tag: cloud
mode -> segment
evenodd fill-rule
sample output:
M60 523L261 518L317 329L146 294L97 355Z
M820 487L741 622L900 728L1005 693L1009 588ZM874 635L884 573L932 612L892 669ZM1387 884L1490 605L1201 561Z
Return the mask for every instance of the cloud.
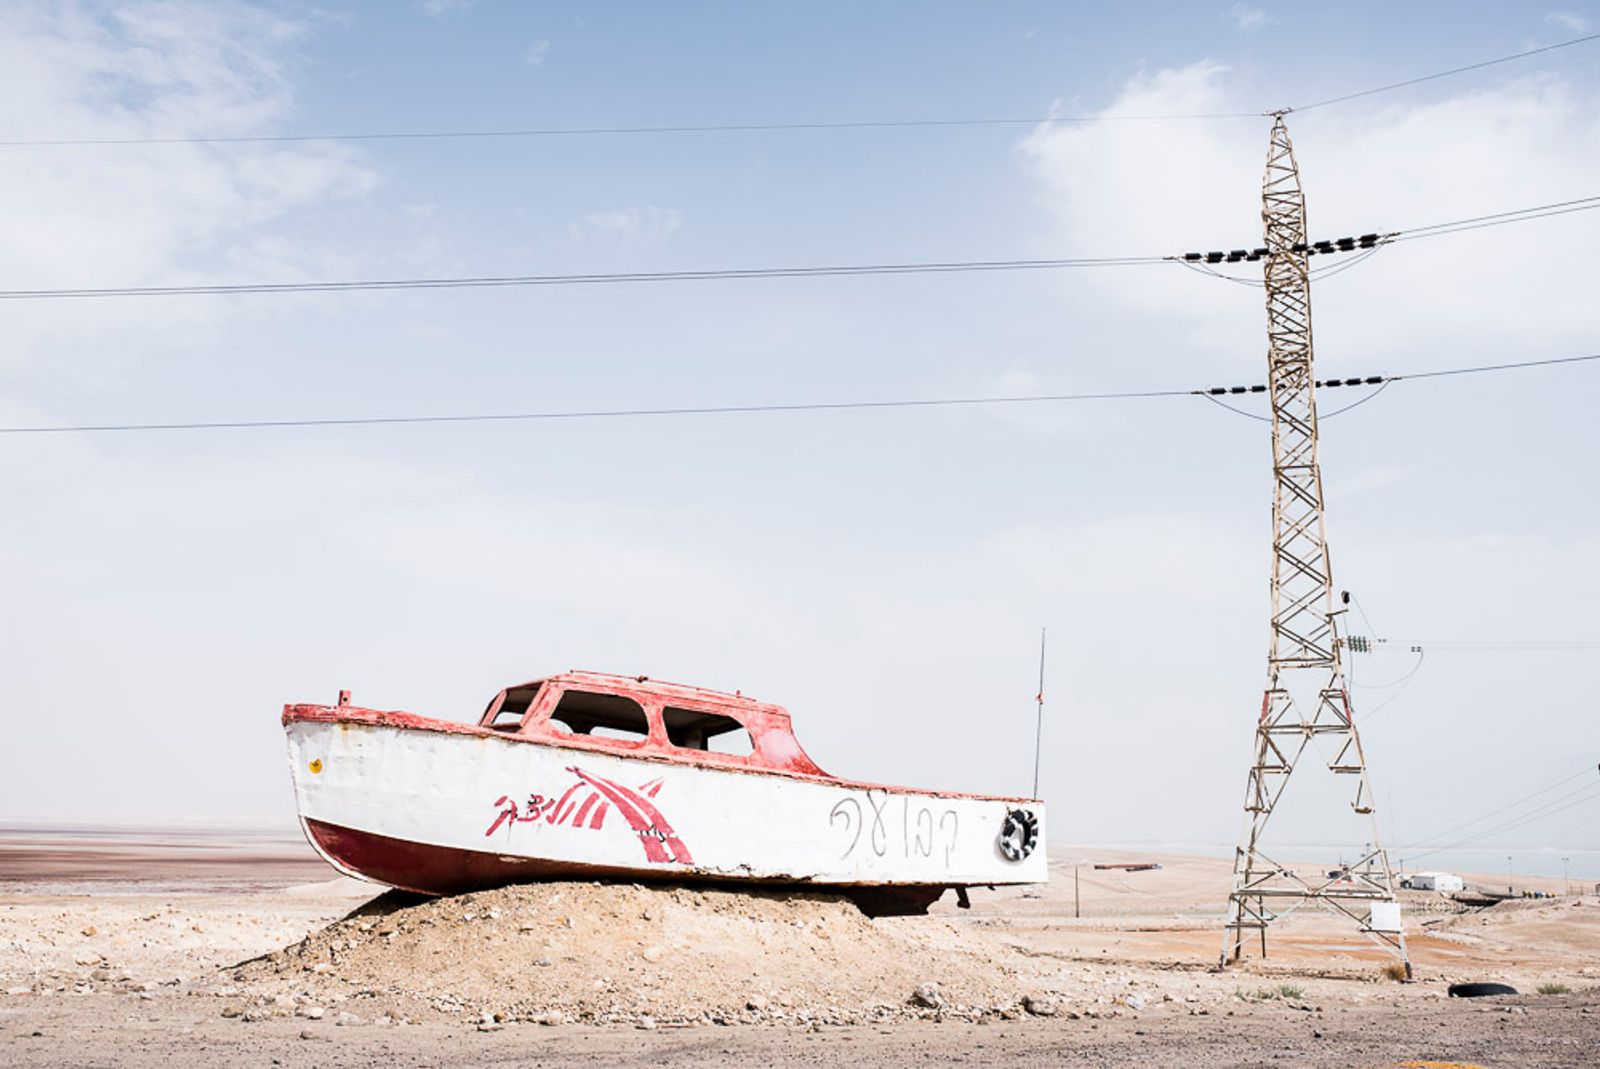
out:
M1588 195L1600 166L1600 97L1552 75L1533 74L1417 103L1379 103L1289 117L1307 198L1311 239L1415 227ZM1586 267L1592 254L1586 228L1553 219L1385 247L1368 262L1317 285L1319 355L1358 353L1368 363L1427 368L1474 355L1529 353L1528 322L1540 323L1538 356L1587 351L1593 341ZM1057 223L1057 246L1070 255L1170 255L1192 250L1252 247L1260 243L1259 190L1269 120L1127 121L1041 127L1020 144L1021 158ZM1186 348L1254 366L1259 343L1259 290L1164 267L1139 269L1137 286L1121 271L1074 279L1066 299L1090 303L1103 319L1123 313L1137 330L1177 329ZM1248 110L1224 65L1201 62L1131 79L1103 116ZM1527 271L1528 251L1537 247L1539 271Z
M679 210L648 205L590 213L569 227L569 233L578 238L600 239L623 245L650 245L665 243L678 231L682 223L682 216Z
M524 55L524 62L531 66L542 66L552 45L549 40L541 39L529 46Z
M1552 11L1545 16L1546 22L1563 28L1577 34L1588 33L1592 25L1588 19L1576 13L1568 11Z
M1246 32L1253 32L1259 29L1271 20L1264 9L1249 6L1242 3L1235 3L1227 10L1227 16L1233 23L1236 29Z
M430 18L441 18L469 10L474 6L475 0L421 0L416 6L419 11Z
M14 150L0 170L0 199L12 209L0 215L0 274L8 283L32 288L211 281L229 277L241 265L272 265L272 277L285 280L317 273L338 258L328 241L307 233L285 242L272 229L292 227L299 213L328 204L361 201L377 179L352 150L337 145L160 145ZM0 98L0 124L20 138L115 138L208 136L270 132L295 109L290 77L301 25L247 6L208 3L133 6L98 15L33 7L0 27L0 62L19 89ZM0 365L66 376L91 375L111 364L134 361L151 343L166 346L258 313L242 305L148 301L91 307L72 317L35 304L14 309ZM100 360L58 357L95 350Z

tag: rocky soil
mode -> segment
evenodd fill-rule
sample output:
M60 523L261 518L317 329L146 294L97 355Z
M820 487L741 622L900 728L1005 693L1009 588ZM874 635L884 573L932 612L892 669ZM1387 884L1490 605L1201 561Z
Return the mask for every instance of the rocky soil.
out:
M830 895L571 882L506 888L434 901L389 893L293 945L228 973L238 991L228 1009L256 1020L286 1011L384 1015L409 1019L466 1018L490 1027L504 1022L673 1024L778 1021L840 1025L907 1017L973 1019L995 1015L1056 1013L1064 995L992 940L944 918L866 918L849 900Z
M1387 958L1345 925L1314 913L1297 914L1276 937L1272 957L1214 972L1226 861L1169 856L1160 870L1127 874L1059 866L1049 886L975 893L970 912L942 901L928 917L868 919L846 900L828 895L584 883L536 885L432 901L387 894L345 879L289 884L248 864L177 879L165 854L117 881L102 856L92 874L0 883L0 1065L118 1065L154 1069L201 1060L210 1066L518 1065L575 1061L649 1066L762 1064L1021 1065L1395 1066L1410 1062L1592 1067L1600 1041L1600 900L1592 896L1507 902L1481 912L1429 895L1404 895L1418 982L1400 985L1384 975ZM1446 997L1452 980L1506 980L1520 996L1466 1001Z

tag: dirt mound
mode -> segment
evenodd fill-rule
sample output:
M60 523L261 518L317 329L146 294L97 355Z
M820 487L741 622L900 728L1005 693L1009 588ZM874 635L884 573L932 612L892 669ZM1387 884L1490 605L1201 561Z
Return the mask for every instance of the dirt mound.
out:
M912 1014L966 1017L1015 1012L1025 994L1043 994L1018 978L1014 951L937 917L867 919L849 900L834 895L572 882L525 885L427 901L392 892L288 948L236 968L242 1015L300 1012L379 1014L405 1019L437 1013L470 1019L657 1023L787 1020L847 1023Z

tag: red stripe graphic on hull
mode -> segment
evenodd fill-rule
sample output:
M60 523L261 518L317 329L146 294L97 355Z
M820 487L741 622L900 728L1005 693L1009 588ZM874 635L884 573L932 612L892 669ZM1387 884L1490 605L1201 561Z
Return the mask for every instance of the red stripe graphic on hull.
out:
M614 807L638 838L647 860L655 863L693 865L692 855L653 800L663 788L663 778L657 777L634 789L575 767L566 770L578 779L558 799L535 793L528 796L524 807L505 794L495 799L496 817L483 834L489 838L504 825L509 836L517 823L541 823L552 825L565 825L575 828L587 827L591 830L601 830L607 813ZM573 796L586 788L588 792L579 800Z
M650 800L631 789L573 767L568 770L605 794L639 835L649 860L664 862L668 861L667 850L671 851L671 859L685 865L693 865L692 856L661 813Z

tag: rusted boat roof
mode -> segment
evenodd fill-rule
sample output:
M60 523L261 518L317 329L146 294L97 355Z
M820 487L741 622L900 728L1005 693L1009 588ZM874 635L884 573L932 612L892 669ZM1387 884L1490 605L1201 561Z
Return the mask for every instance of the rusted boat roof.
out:
M376 710L351 705L349 691L340 691L339 705L290 704L283 707L282 722L305 721L337 722L471 736L630 756L643 760L734 769L751 773L817 779L861 789L903 793L910 788L841 779L824 771L807 755L794 734L790 715L783 707L734 693L634 676L575 670L508 686L495 695L476 724L442 720L403 711ZM647 729L626 739L592 733L617 728L624 713L604 707L608 696L633 702ZM752 745L746 754L720 753L707 748L711 738L743 729ZM939 791L939 797L983 798L991 796ZM572 698L587 698L569 712L566 708ZM995 800L1022 802L1030 799L1006 796Z

